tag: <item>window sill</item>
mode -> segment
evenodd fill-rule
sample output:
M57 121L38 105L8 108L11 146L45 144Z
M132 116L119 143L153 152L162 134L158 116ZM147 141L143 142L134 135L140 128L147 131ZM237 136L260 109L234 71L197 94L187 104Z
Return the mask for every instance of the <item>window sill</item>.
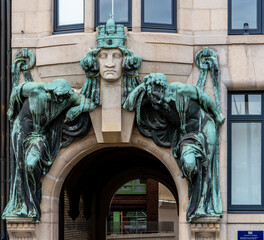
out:
M263 223L264 221L264 211L263 214L259 213L249 212L247 213L228 213L227 216L227 223L232 223L236 224L241 223L251 223L249 224L258 223Z
M227 40L227 44L253 44L251 43L263 44L264 42L264 35L228 35Z

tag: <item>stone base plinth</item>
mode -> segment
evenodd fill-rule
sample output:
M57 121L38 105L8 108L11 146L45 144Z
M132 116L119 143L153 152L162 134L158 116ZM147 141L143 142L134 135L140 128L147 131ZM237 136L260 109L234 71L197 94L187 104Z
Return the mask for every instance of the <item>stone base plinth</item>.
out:
M28 218L12 217L8 217L6 218L7 226L7 230L9 235L9 239L12 240L36 240L35 227L36 225L33 219Z
M204 218L198 219L191 223L191 240L219 240L220 222L220 218L216 217L208 217Z

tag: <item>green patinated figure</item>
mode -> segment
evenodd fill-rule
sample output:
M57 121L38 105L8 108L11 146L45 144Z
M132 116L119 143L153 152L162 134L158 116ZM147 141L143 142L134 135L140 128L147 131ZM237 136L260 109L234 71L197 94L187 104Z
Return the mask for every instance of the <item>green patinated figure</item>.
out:
M165 147L171 147L174 156L181 171L183 177L187 179L189 183L189 203L187 211L187 221L191 221L197 218L207 216L222 216L222 206L219 187L218 165L219 157L219 126L224 123L225 117L220 113L220 108L208 94L204 93L200 87L176 82L168 84L166 76L161 73L152 73L144 78L144 82L137 87L128 97L123 107L130 111L136 110L136 114L137 125L140 131L144 136L152 138L157 145ZM203 61L212 62L206 48L203 53L207 58ZM199 82L204 86L206 74L200 77ZM219 80L217 76L213 76L213 81ZM220 91L217 84L216 90ZM216 103L220 103L219 98ZM206 70L211 69L208 66Z
M86 74L85 82L80 95L75 93L68 82L63 79L57 79L50 83L34 83L29 69L33 67L35 62L35 55L26 49L22 49L17 55L12 67L13 81L13 87L10 99L10 107L8 114L11 124L11 179L10 200L3 214L3 218L10 216L19 216L35 218L36 222L40 220L41 185L40 177L48 172L61 147L66 146L73 141L86 135L91 126L91 122L88 112L93 110L100 104L100 88L101 80L112 82L122 77L122 100L123 108L129 111L136 111L136 123L141 134L152 139L158 146L170 147L183 177L187 179L189 184L189 203L187 211L187 221L191 221L197 218L205 216L222 216L222 206L219 187L218 163L219 159L219 128L224 122L225 118L221 113L219 91L219 74L217 57L213 50L205 48L197 53L195 60L197 65L200 69L200 75L196 86L176 82L168 84L166 76L161 73L152 73L144 78L144 83L140 81L138 74L142 59L126 48L126 38L122 25L115 24L111 17L105 26L99 26L99 35L97 39L97 49L90 51L81 61L81 65ZM208 71L210 71L212 78L216 102L207 94L203 92ZM26 82L18 85L21 70ZM113 59L113 65L106 61L108 57ZM116 66L117 62L123 66Z
M18 81L14 81L14 85L10 99L10 107L8 113L9 120L11 121L11 179L10 200L3 213L2 217L17 217L17 216L34 218L36 221L40 220L41 213L40 209L41 195L41 186L40 177L48 172L59 151L60 147L68 144L74 140L79 138L85 135L91 126L89 115L83 116L82 113L93 110L95 107L94 103L83 95L75 93L66 79L57 79L51 82L44 83L38 82L33 82L30 75L26 82L15 86ZM19 79L19 72L12 76ZM21 67L16 70L20 71ZM30 56L26 55L25 58Z

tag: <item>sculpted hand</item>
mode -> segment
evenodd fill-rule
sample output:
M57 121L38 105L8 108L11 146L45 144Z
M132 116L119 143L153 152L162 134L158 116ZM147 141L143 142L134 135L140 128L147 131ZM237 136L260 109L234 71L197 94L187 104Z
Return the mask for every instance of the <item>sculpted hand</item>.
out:
M76 106L71 108L70 108L66 114L66 120L65 118L64 122L67 123L74 120L76 117L80 115L82 111L80 107L81 106Z
M217 115L216 118L216 122L220 125L222 125L225 121L225 116L221 113Z

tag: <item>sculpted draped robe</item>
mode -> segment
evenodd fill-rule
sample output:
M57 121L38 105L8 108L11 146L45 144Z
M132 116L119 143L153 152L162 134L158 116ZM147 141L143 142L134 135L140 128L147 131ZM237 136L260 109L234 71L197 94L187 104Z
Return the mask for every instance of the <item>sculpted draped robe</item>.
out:
M79 138L87 133L91 125L90 117L88 113L83 113L71 123L65 125L64 121L66 112L69 108L71 103L65 100L62 102L51 101L49 93L42 91L37 95L33 97L23 98L23 88L24 84L21 84L13 89L14 93L13 101L10 104L10 109L12 113L11 120L12 127L11 138L11 181L10 199L3 213L3 218L13 216L31 217L39 222L41 213L40 209L41 195L41 186L40 177L48 172L53 162L57 156L61 146L66 146L74 140Z

